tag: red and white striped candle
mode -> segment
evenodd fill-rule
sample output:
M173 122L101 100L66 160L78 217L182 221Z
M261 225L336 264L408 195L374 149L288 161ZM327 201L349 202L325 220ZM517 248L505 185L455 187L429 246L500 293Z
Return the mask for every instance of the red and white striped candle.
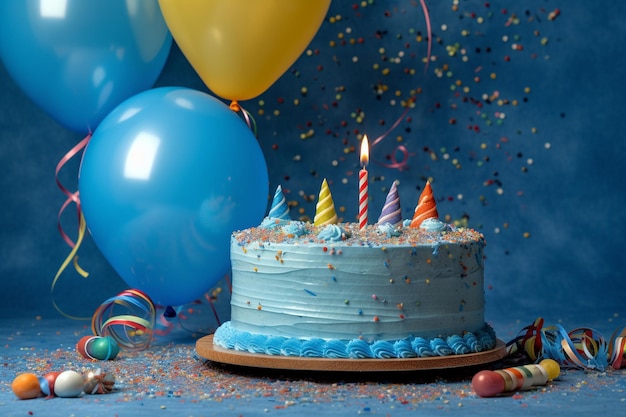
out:
M359 172L359 222L360 230L364 229L368 221L368 173L366 169L369 159L369 146L366 134L363 138L361 145L361 149L360 160L362 168Z

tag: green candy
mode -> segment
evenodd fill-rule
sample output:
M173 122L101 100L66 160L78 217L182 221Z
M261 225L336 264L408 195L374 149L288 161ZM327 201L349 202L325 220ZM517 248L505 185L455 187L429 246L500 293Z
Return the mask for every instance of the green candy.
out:
M120 350L119 346L115 340L108 336L95 338L89 343L88 350L89 354L94 358L98 360L112 360L116 357Z

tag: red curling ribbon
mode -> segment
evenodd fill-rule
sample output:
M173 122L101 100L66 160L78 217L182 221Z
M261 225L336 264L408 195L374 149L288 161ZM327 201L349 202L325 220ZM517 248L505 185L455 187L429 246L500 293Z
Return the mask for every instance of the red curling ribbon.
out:
M390 157L391 163L382 162L372 158L372 161L379 165L389 168L397 169L401 171L407 168L409 157L414 155L413 153L409 153L408 149L402 145L398 145L393 151ZM392 125L388 130L374 140L371 145L371 150L382 141L395 129L396 129L408 113L410 109L410 105L415 99L411 98L410 102L397 120ZM402 160L398 160L396 156L399 152L402 156Z
M76 272L84 278L88 277L88 272L81 268L78 262L78 257L77 253L86 233L86 223L81 210L79 195L79 191L73 192L69 191L59 180L59 173L66 163L82 151L86 146L91 138L91 134L89 134L66 153L57 164L55 172L55 180L58 187L67 197L60 209L57 216L57 227L63 239L72 250L63 262L57 271L51 285L51 292L54 296L54 290L61 275L70 263L72 263ZM73 241L63 229L61 223L61 217L63 213L72 202L76 205L78 233L76 242ZM78 320L88 320L90 317L79 317L68 314L63 311L52 297L52 302L56 310L65 317Z
M175 325L169 320L167 320L163 314L158 316L156 323L156 327L154 330L154 335L159 336L166 336L170 334L174 329Z
M527 353L532 354L531 359L536 361L537 357L536 352L540 352L542 349L542 338L535 336L542 330L544 322L543 318L537 318L533 324L526 327L522 330L525 330L525 335L523 336L520 344L523 346Z
M230 294L232 294L232 286L230 278L228 274L226 274L224 278L229 290Z
M626 346L626 326L620 328L614 332L608 342L603 335L591 328L577 328L568 332L560 325L543 327L544 322L542 318L538 318L533 324L524 328L517 337L507 344L509 348L509 355L518 352L523 352L532 360L538 362L543 359L552 359L557 361L562 367L604 371L608 365L614 369L620 369L624 364L624 350Z
M206 293L205 298L209 304L209 305L216 320L217 326L219 326L222 324L217 311L211 298L212 297L207 294Z
M60 222L60 217L69 204L75 203L77 208L77 215L79 222L81 217L80 202L78 192L70 192L60 181L58 177L59 174L64 165L75 156L84 149L90 140L92 135L89 134L66 153L57 164L55 172L55 180L58 187L67 197L67 199L59 211L57 218L57 226L62 237L71 248L74 248L75 244L71 239L64 231Z
M432 30L429 10L427 5L426 0L420 0L420 2L424 15L427 31L427 58L424 71L426 72L428 68L428 64L430 60L432 51Z
M373 159L373 161L378 164L390 168L394 168L402 171L407 167L409 157L415 155L410 153L409 153L406 147L400 145L395 148L391 155L391 164L379 162ZM429 63L432 55L432 29L430 17L430 14L426 0L420 0L420 4L423 12L427 31L427 56L424 69L425 74L427 72ZM411 97L404 111L401 115L387 131L373 141L371 148L372 148L388 136L402 121L410 109L410 104L415 101L415 97ZM403 156L401 161L397 160L396 155L399 151Z

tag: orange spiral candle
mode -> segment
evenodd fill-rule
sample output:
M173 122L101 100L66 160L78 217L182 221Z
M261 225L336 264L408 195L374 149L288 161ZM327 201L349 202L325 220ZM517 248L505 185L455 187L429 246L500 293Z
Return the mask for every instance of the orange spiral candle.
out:
M438 213L435 199L434 198L432 189L429 181L427 181L425 186L419 198L410 227L418 228L424 220L432 218L438 218Z

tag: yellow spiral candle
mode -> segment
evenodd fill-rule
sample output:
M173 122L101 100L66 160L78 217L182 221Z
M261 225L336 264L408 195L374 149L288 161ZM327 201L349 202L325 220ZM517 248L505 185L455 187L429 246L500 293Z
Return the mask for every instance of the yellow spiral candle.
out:
M336 224L338 221L331 193L326 179L324 179L322 183L316 208L316 213L314 219L314 225L317 226L331 224Z

